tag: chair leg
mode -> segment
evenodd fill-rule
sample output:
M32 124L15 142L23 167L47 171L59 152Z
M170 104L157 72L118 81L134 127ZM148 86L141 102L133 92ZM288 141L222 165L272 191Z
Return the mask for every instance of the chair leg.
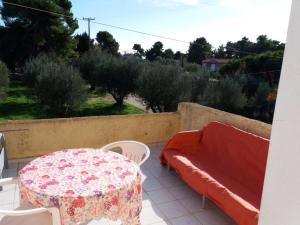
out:
M48 211L51 213L52 217L52 224L55 225L61 225L61 221L59 209L55 207L50 207L52 208L48 208Z
M1 187L0 185L0 191L4 190L3 189L2 185ZM2 174L0 174L0 180L2 178ZM2 172L3 172L3 171L2 170Z
M205 207L206 198L203 194L202 199L202 206L201 204L203 210Z

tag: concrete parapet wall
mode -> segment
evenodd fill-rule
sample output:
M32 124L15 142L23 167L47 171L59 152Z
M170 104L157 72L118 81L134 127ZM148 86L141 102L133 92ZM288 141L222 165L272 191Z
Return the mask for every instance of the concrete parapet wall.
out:
M178 131L188 130L201 129L211 121L218 121L228 123L244 130L266 138L270 138L271 126L272 125L240 116L192 103L180 103L177 112L173 113L146 114L140 115L112 116L84 117L78 118L56 119L0 122L0 132L4 132L6 139L8 150L8 158L13 159L40 156L56 150L69 148L92 147L92 148L99 147L111 142L121 140L135 140L143 142L147 144L156 143L164 143Z
M177 113L163 113L161 114L146 114L142 115L112 116L86 117L78 118L40 120L22 121L10 121L0 123L0 132L4 130L8 149L8 155L9 159L21 158L38 156L61 149L85 147L100 147L108 143L119 140L137 140L148 144L153 143L161 143L166 141L179 130L180 122L180 115Z

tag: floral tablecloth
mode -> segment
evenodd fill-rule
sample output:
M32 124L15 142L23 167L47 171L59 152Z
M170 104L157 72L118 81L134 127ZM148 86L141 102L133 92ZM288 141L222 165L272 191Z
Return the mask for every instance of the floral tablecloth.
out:
M59 208L62 222L62 224L67 225L83 223L93 219L100 219L102 216L112 220L122 219L123 224L131 225L140 224L139 219L139 215L142 205L142 195L141 176L138 166L132 161L117 153L111 152L104 152L98 149L70 149L52 153L38 158L26 165L19 173L19 183L21 202L28 201L37 207L49 207L54 206Z

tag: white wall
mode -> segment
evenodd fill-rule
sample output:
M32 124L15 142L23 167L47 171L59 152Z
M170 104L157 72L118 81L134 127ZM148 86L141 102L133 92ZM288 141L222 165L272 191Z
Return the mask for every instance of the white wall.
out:
M293 1L284 60L274 118L271 136L271 142L268 161L260 216L259 225L300 225L300 0L293 0Z

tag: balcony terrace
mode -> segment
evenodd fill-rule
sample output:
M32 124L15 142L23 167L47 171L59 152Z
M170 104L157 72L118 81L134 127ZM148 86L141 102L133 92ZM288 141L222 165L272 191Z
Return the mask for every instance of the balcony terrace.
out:
M175 133L182 130L200 129L210 122L215 120L232 124L242 129L269 138L271 126L267 124L232 114L190 103L181 103L176 113L151 114L131 116L115 116L63 119L28 121L11 121L0 124L0 130L5 131L8 148L9 169L4 171L4 177L15 177L20 169L35 157L60 149L82 147L99 147L109 142L120 140L137 140L148 144L151 150L151 156L141 167L143 175L143 208L141 214L141 223L147 225L161 225L165 224L174 225L234 225L234 221L224 214L218 207L208 200L204 209L201 205L201 196L195 192L180 179L174 171L168 171L166 167L161 166L158 157L164 143ZM13 209L19 206L18 185L8 185L0 194L0 209ZM120 224L120 222L114 222L103 219L99 221L92 221L88 224Z

